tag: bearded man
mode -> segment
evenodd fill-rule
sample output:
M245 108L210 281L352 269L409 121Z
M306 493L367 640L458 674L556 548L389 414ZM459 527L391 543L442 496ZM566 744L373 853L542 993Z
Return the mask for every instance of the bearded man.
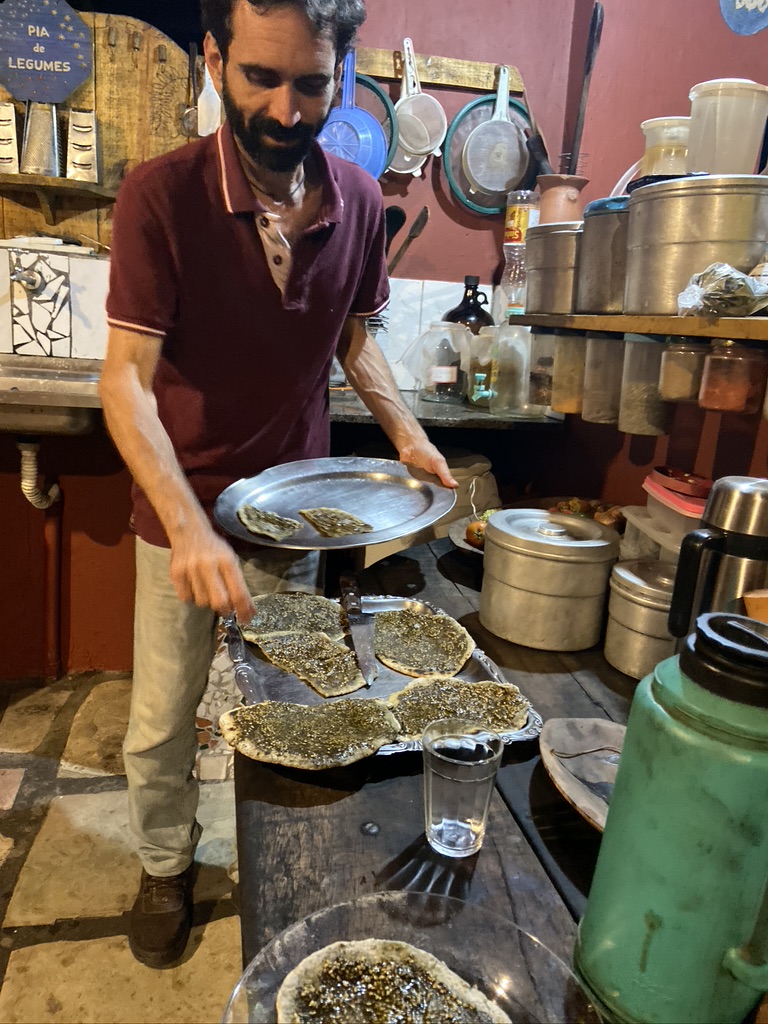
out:
M228 117L217 133L141 165L125 179L115 204L107 312L110 331L100 393L109 430L134 479L132 525L136 535L136 597L132 704L124 749L131 823L143 868L139 892L130 916L129 943L135 958L154 968L173 963L185 950L192 919L192 865L198 839L195 712L207 683L217 616L234 612L244 622L254 613L250 595L278 590L321 590L319 554L248 545L247 552L215 530L212 503L227 485L278 464L329 455L328 378L333 357L337 354L348 379L394 444L400 459L437 475L446 486L456 486L444 459L403 404L383 355L365 330L365 320L388 303L382 195L376 181L354 165L324 153L317 142L339 83L342 62L366 13L361 0L201 0L205 60Z

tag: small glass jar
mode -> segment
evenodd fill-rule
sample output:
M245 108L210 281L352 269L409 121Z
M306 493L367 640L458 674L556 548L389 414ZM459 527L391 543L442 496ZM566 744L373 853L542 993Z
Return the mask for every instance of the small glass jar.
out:
M597 423L612 424L617 422L619 409L625 346L623 339L615 334L606 332L587 332L586 356L583 405L581 416L584 421Z
M551 406L555 344L555 331L550 329L538 328L531 336L531 348L529 377L528 400L531 405L545 408Z
M520 414L524 406L523 386L529 354L529 328L510 324L502 324L496 328L492 351L489 408L492 415L500 416Z
M551 408L555 411L566 413L581 413L584 393L584 379L586 355L586 336L581 332L570 330L556 330L555 335L555 347L553 371Z
M698 400L700 407L708 410L746 414L756 413L760 408L765 388L768 365L766 358L761 351L738 344L731 340L712 339L710 353L706 356Z
M698 398L704 367L705 359L710 350L709 341L701 339L683 337L673 339L665 346L662 354L659 387L661 396L664 400L682 402L695 402Z
M663 337L653 335L625 334L625 352L618 423L618 430L633 435L658 436L668 434L670 429L672 406L661 398L659 386Z

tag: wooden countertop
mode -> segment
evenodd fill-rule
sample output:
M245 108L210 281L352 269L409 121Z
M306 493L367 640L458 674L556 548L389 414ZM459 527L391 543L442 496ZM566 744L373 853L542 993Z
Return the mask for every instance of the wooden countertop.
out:
M453 862L432 852L423 835L420 754L370 757L340 770L305 773L260 763L236 755L235 776L244 964L282 929L319 908L385 889L411 889L456 895L505 915L568 961L575 937L575 922L584 907L600 837L556 791L540 762L537 741L509 745L499 776L484 847L475 857ZM457 618L501 669L526 694L542 717L598 717L624 723L635 682L609 667L599 650L573 654L558 654L519 647L489 634L479 623L478 612L483 562L479 555L459 550L446 538L379 561L359 575L363 593L400 595L428 600Z

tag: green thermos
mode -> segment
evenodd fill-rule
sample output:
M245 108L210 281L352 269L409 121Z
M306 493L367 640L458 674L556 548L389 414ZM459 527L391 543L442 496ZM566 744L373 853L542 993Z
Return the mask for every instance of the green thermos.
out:
M741 1022L768 989L768 625L737 615L714 613L700 616L680 655L664 660L639 685L632 704L610 807L585 914L580 924L574 959L579 976L609 1021L654 1024Z

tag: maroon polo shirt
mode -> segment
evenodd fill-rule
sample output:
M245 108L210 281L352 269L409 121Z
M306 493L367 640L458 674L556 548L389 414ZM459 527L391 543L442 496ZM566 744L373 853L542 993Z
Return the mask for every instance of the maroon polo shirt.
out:
M344 319L376 313L387 303L389 291L384 254L385 227L380 187L366 172L315 147L314 154L323 175L323 197L318 221L293 243L291 269L284 296L274 282L254 219L264 210L247 183L228 124L217 133L140 165L124 180L115 203L107 313L109 324L164 339L153 386L159 415L197 498L210 516L216 496L231 483L280 463L329 455L328 378ZM165 533L145 495L134 484L132 524L138 535L151 544L169 546Z

